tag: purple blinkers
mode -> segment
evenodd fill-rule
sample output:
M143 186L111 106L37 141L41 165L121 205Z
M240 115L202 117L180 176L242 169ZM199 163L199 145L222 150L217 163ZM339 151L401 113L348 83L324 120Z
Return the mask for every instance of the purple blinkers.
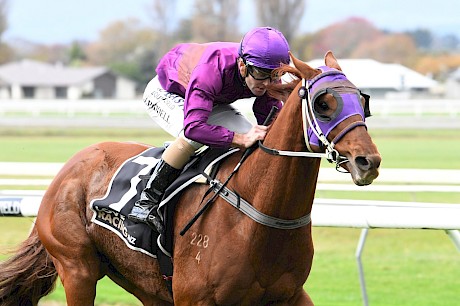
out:
M363 122L369 113L367 104L364 107L361 102L361 93L355 85L351 83L341 71L325 66L318 67L323 72L308 82L308 88L310 96L314 115L317 120L312 122L314 130L320 131L327 137L329 134L339 123L353 115L360 115ZM337 108L332 114L325 116L317 111L318 105L318 97L326 93L332 94L337 102ZM310 145L321 146L323 145L313 131L310 125L307 132Z

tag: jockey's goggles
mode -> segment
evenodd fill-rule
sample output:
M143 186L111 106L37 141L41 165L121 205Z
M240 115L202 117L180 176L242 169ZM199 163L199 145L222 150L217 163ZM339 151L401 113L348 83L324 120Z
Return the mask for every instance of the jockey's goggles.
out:
M247 68L248 73L256 80L261 80L259 81L270 79L270 81L271 81L275 80L272 78L272 71L274 70L264 68L260 68L253 65L247 61L245 61L245 64Z
M250 75L256 80L263 80L270 79L271 81L271 74L272 70L260 68L251 65L247 65L247 68Z

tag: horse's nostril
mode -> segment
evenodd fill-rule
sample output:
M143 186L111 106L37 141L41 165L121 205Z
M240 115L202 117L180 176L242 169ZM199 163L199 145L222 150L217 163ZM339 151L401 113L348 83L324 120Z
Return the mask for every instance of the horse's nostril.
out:
M356 157L355 159L355 163L360 170L367 171L371 169L377 169L380 167L381 159L380 155L376 154L375 155L361 156Z
M372 161L371 161L365 157L361 156L359 156L355 158L355 162L359 169L364 170L364 171L368 170L372 168Z

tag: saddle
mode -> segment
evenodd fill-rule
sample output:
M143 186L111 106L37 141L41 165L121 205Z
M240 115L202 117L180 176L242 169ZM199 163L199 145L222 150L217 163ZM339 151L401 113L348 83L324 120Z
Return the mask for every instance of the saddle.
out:
M229 149L206 149L194 156L184 168L181 174L166 190L159 208L160 215L163 219L165 226L165 235L160 235L144 223L137 223L128 219L128 215L146 185L165 149L161 148L150 148L137 155L126 160L117 170L111 180L106 193L102 198L91 200L90 207L94 213L91 221L117 234L129 248L158 259L165 279L170 290L172 271L171 257L173 241L173 218L176 204L181 193L192 183L209 183L210 178L214 178L222 160L240 150L235 148Z

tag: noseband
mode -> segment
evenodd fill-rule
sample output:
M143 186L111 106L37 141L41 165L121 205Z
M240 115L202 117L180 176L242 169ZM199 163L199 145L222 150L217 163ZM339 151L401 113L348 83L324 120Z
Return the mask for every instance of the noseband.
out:
M267 154L297 157L325 158L330 162L336 164L336 171L347 172L340 168L341 164L348 162L348 159L340 154L334 147L348 132L359 126L363 126L367 128L365 122L365 118L370 116L369 105L369 96L362 94L361 91L352 84L341 71L325 66L320 67L321 73L311 80L302 79L303 84L299 89L298 94L302 102L302 113L304 137L308 152L285 151L268 148L259 140L259 147ZM337 102L337 110L329 117L322 116L315 111L314 104L317 98L324 93L329 93L333 95ZM353 115L361 115L362 121L353 122L347 126L330 141L327 138L330 132L341 122ZM323 149L324 153L313 152L311 144L315 145ZM361 95L365 98L366 103L363 108L360 102Z

